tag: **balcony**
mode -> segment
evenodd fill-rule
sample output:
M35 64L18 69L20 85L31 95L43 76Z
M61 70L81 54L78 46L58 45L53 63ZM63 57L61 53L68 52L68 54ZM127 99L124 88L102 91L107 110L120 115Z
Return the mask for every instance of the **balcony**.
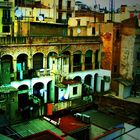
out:
M88 63L90 64L85 64L85 70L91 70L92 68L92 63Z
M61 7L57 6L57 11L60 12L66 12L70 13L74 11L74 7L70 7L64 6Z
M61 45L62 43L69 44L88 44L86 43L91 44L100 44L101 42L100 37L98 36L79 36L75 37L65 36L33 36L29 37L0 37L0 45L6 46L9 45L14 45L14 47L17 43L19 46L19 44L23 45L21 44L31 45L35 44L38 45L38 46L43 44L48 45L52 44L57 45L60 43ZM61 39L61 44L60 42Z
M80 71L82 70L82 64L74 64L73 67L73 72Z
M3 17L2 20L2 24L12 24L12 17L8 18Z
M13 4L12 2L5 1L1 2L3 1L0 1L0 8L11 8Z

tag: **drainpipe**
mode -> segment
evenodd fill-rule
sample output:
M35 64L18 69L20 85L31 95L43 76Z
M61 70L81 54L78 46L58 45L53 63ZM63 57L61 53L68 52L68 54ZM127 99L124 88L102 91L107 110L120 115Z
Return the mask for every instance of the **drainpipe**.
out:
M101 51L102 53L101 48L102 48L100 43L99 48L100 55L98 56L99 68L100 70L101 68Z

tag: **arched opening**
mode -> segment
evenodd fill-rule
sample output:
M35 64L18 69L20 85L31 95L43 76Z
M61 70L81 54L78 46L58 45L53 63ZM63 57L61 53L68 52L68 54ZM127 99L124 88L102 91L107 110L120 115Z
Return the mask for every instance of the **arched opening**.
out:
M97 85L98 75L97 72L94 76L94 91L96 94L97 90Z
M81 59L81 55L82 55L81 51L76 51L73 56L73 71L81 71L82 66Z
M86 85L91 86L92 75L86 75L84 82Z
M36 112L35 116L39 116L37 115L42 116L44 113L44 99L45 93L44 88L44 84L40 82L36 83L33 87L33 97L34 95L33 99L35 103L36 101L36 105L35 112Z
M82 82L82 81L80 76L78 76L74 77L74 79L75 81Z
M37 53L33 55L33 69L36 70L43 69L43 54L41 53Z
M13 67L13 59L11 55L4 55L1 59L1 74L2 72L1 77L1 84L9 84L11 81L12 79L13 81L14 77L11 77L11 73L13 73L14 72Z
M50 57L57 55L57 53L55 52L49 52L48 56L47 57L47 68L50 69L51 68L53 63L55 63L53 59Z
M85 70L87 70L92 69L92 51L90 50L88 50L85 55Z
M26 85L22 85L18 87L18 91L19 89L18 94L19 92L18 97L18 109L21 113L21 115L22 119L26 119L24 120L29 119L30 115L29 112L30 114L30 106L28 105L30 105L29 101L28 90L28 86Z
M83 83L82 90L83 96L86 95L84 96L91 94L92 88L91 90L91 85L92 75L86 75L84 81L84 85Z
M95 69L99 69L99 59L98 61L99 50L96 50L95 55Z
M49 81L47 85L47 103L51 103L52 102L51 97L51 93L52 81Z
M71 65L70 56L70 52L68 51L66 51L62 53L64 55L68 57L69 57L69 63L68 61L69 65L69 72L71 72Z
M39 82L40 83L36 83L33 87L33 95L40 99L43 103L44 99L44 87L43 83Z
M28 75L26 70L28 69L27 63L28 61L28 56L25 54L20 54L17 58L17 79L20 80L25 79L23 78L28 78Z

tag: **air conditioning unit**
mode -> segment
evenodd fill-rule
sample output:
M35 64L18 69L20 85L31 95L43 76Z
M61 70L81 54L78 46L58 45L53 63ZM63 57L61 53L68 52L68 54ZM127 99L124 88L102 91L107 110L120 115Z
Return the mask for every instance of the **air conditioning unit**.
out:
M78 113L74 114L74 115L77 119L82 120L82 114Z
M41 70L37 70L37 76L40 77L46 75L44 73L44 69L39 69Z
M83 114L82 117L82 121L86 123L90 123L90 116L89 116L85 114Z

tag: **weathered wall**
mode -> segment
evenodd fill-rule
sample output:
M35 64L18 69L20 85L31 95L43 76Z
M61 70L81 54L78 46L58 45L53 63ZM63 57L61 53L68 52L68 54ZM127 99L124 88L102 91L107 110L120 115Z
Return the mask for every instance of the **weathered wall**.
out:
M133 57L133 52L135 40L135 36L131 35L131 36L122 35L121 50L120 65L120 74L121 74L123 78L132 80L133 66L133 59L134 55Z
M129 121L134 118L135 119L139 119L140 113L140 103L136 103L128 101L126 101L119 99L110 97L100 96L95 96L95 101L98 105L99 109L100 110L104 112L115 116L116 117L117 117L125 121Z

